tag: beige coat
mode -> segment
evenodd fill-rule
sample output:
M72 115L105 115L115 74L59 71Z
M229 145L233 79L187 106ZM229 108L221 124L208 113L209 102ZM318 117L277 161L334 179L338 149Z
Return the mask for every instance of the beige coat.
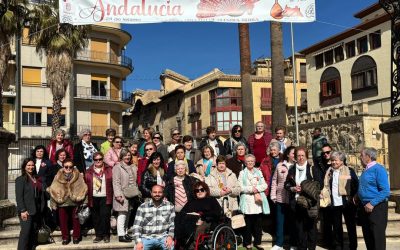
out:
M128 200L124 197L123 190L123 189L129 185L129 176L132 175L133 179L133 184L137 186L137 166L135 165L126 165L121 162L119 162L113 167L112 172L114 197L113 200L113 209L114 211L123 212L127 212L129 208L129 204ZM114 198L119 196L122 196L125 200L121 203Z
M210 194L217 199L222 208L223 203L223 199L227 197L228 199L228 204L224 203L224 211L227 216L231 218L231 212L239 209L237 198L240 194L241 189L238 181L236 176L230 169L226 168L227 182L227 187L233 191L229 195L221 196L221 190L219 186L220 180L219 182L218 170L214 168L209 175L205 180L210 189Z

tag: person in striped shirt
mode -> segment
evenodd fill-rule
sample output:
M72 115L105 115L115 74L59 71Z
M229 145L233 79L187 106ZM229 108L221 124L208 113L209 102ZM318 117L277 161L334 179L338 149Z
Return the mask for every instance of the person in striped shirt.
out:
M135 250L151 249L155 248L160 249L167 249L171 250L174 249L174 226L175 210L173 204L166 200L164 200L163 191L163 187L159 185L154 185L151 190L151 198L138 207L133 227L133 238L136 245Z

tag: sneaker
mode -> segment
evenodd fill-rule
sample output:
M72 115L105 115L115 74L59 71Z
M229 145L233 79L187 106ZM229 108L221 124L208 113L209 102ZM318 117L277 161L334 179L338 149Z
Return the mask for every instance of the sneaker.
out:
M275 245L270 249L273 250L282 250L283 248L277 245Z
M98 243L102 241L103 239L103 237L99 237L97 235L93 241L93 243Z

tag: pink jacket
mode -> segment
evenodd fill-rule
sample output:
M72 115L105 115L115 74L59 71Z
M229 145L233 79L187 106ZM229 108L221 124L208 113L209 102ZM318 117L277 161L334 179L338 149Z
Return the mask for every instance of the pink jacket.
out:
M118 149L110 148L107 152L105 156L104 157L104 162L109 166L112 168L113 167L120 161L119 159L119 155L121 151L121 149Z
M290 165L285 161L284 162L280 162L277 166L277 167L272 178L271 193L270 191L271 200L275 202L288 204L289 202L289 196L288 192L284 187L284 186Z

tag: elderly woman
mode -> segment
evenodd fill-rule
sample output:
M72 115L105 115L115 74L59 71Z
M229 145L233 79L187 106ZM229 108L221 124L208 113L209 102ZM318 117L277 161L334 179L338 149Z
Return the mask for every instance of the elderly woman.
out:
M94 228L96 236L92 243L97 243L103 240L106 244L110 242L110 223L111 211L113 200L112 168L103 162L104 156L100 151L93 154L94 163L86 172L85 177L85 181L88 187L88 205L91 209Z
M263 248L259 246L261 244L262 232L262 214L270 214L269 205L265 193L265 191L268 187L260 170L256 168L255 169L256 159L254 155L248 154L245 158L245 162L246 168L240 172L238 180L241 188L240 203L240 209L244 215L246 224L243 236L243 246L247 249L252 249L252 237L254 238L253 245L257 250L262 250Z
M227 155L232 155L230 156L234 157L236 152L235 149L234 150L236 144L240 142L247 146L247 141L245 137L243 135L243 127L237 124L233 126L231 130L231 135L224 143L224 147Z
M15 181L15 193L17 210L17 214L19 218L21 229L18 240L18 250L28 250L35 249L37 242L36 234L38 227L42 220L41 213L46 203L43 196L43 188L41 178L35 173L35 160L30 158L24 160L21 166L21 176L17 177Z
M211 196L216 197L221 207L224 205L223 209L226 216L230 218L233 212L237 211L239 209L238 205L237 198L240 194L240 186L236 176L231 170L226 167L226 159L224 155L219 155L216 160L217 166L211 171L210 175L206 178L206 182L210 188L210 192ZM223 204L223 200L227 197L227 203Z
M333 237L332 241L334 249L344 249L343 242L343 236L342 215L344 216L349 238L349 250L357 249L357 241L356 224L355 220L356 216L356 208L353 202L353 198L358 190L358 178L354 170L344 164L346 157L343 152L333 152L331 155L331 160L332 166L327 170L324 181L324 190L328 191L324 193L320 195L328 200L330 204L333 228ZM327 193L327 197L323 195Z
M139 158L138 168L137 175L137 182L139 187L141 186L142 180L142 176L144 172L145 172L148 166L148 162L151 156L155 151L156 153L156 146L151 142L147 142L149 143L145 143L144 149L145 151L145 156Z
M242 171L245 167L245 156L247 153L247 148L245 144L241 142L237 142L239 143L236 143L233 150L235 152L233 157L229 158L226 162L227 168L229 168L238 178L240 171Z
M97 144L91 142L91 131L88 129L84 129L79 133L79 137L81 141L74 145L74 157L73 157L75 165L77 168L81 173L85 173L88 168L93 164L93 154L98 151Z
M283 162L278 163L278 164L272 178L271 190L270 195L271 200L276 204L276 240L275 244L272 249L275 250L283 249L284 237L284 228L285 218L287 213L287 209L289 198L288 191L284 187L284 183L286 180L287 175L290 168L294 163L294 153L295 147L290 146L284 151L283 158Z
M294 222L296 226L297 236L297 247L299 250L314 249L316 248L316 239L317 235L316 226L316 218L310 218L308 214L307 209L297 203L298 198L302 193L301 183L306 180L313 180L317 174L315 168L308 163L307 149L303 147L297 147L295 150L296 163L293 167L289 169L287 177L285 183L285 189L289 191L289 204L294 214L295 218Z
M184 135L182 139L182 143L185 148L185 156L187 160L191 160L192 162L196 162L200 160L201 158L201 151L193 147L194 140L192 136L188 135Z
M127 225L129 220L130 210L138 207L138 200L139 190L137 184L137 168L135 165L131 165L131 160L132 156L129 150L125 148L123 148L120 153L120 162L115 165L112 171L113 175L113 189L114 193L113 206L113 210L118 213L117 222L117 231L119 238L119 242L130 242L132 241L130 237L127 233ZM128 189L126 188L135 189L137 193L137 196L127 197L127 195L132 195L125 192Z
M141 139L140 138L140 143L138 148L140 157L141 155L143 158L146 154L145 148L147 143L152 142L152 135L154 132L155 131L151 128L144 128L143 133L143 135Z
M175 171L175 176L169 180L164 190L165 196L175 207L176 214L178 214L186 203L193 199L193 185L195 182L194 178L193 178L188 175L189 173L187 162L182 160L177 160L174 167Z
M202 159L197 162L196 165L196 173L193 173L192 175L202 181L205 181L205 177L206 177L210 174L212 169L215 167L216 163L216 159L213 148L209 145L205 145L202 149Z
M68 245L71 239L69 224L72 224L73 232L72 236L73 240L73 244L79 244L81 233L81 229L79 221L76 215L79 206L85 199L88 189L81 174L74 167L73 161L70 159L66 159L63 163L63 168L59 170L48 190L51 197L51 206L54 210L58 208L60 226L62 237L62 245Z
M48 146L47 147L47 151L49 155L49 158L53 165L57 163L56 157L56 152L60 149L64 148L69 155L69 157L73 157L73 145L71 141L67 139L65 139L65 131L62 129L57 129L54 134L55 134L55 138L51 140Z
M150 198L151 196L151 190L154 185L156 185L165 186L166 176L166 166L164 162L164 160L161 154L157 152L154 152L151 156L148 162L148 165L147 169L143 174L140 189L144 198Z
M171 141L170 142L167 149L169 154L169 158L164 160L169 162L172 161L176 158L175 153L175 147L180 144L181 139L181 135L179 129L177 128L172 128L170 132Z
M104 157L104 161L108 166L113 167L118 163L120 158L119 155L121 151L123 143L123 139L119 136L115 136L112 141L112 145L110 149L107 152Z
M260 169L263 174L265 180L268 185L268 187L266 191L266 195L269 196L271 186L272 182L272 177L278 164L281 160L282 157L280 153L281 145L277 142L271 142L268 148L269 152L269 154L261 161L260 168Z
M42 178L42 182L45 186L46 182L45 177L48 170L52 165L52 164L49 160L46 148L42 145L37 145L33 150L31 154L32 159L36 160L35 161L35 166L34 170L36 174Z
M176 164L174 164L178 161L185 161L187 166L188 166L189 174L197 172L193 162L192 161L185 158L185 147L182 145L177 145L175 148L175 153L176 159L168 163L167 174L167 180L168 180L172 179L175 175L175 168Z

